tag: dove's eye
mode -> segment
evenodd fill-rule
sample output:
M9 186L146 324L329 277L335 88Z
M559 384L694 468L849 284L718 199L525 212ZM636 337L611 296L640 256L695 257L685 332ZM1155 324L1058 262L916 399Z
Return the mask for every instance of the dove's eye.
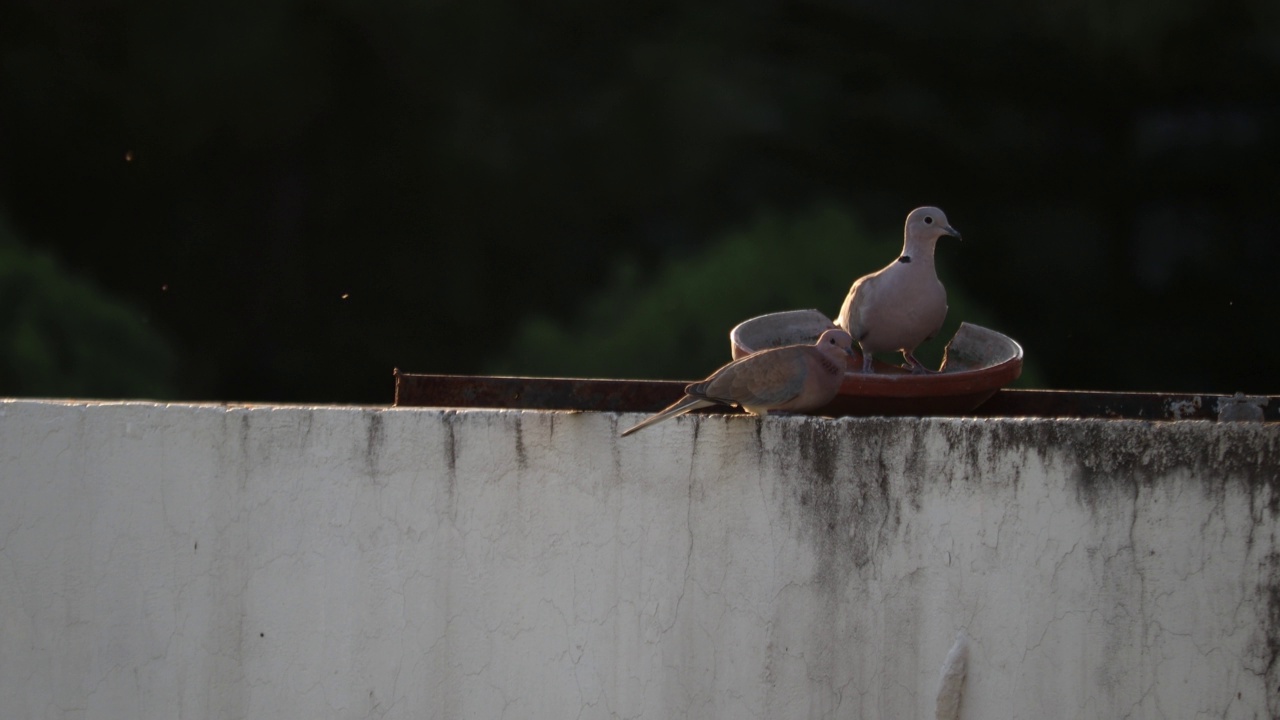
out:
M924 219L925 224L932 224L933 220L931 216L926 216Z

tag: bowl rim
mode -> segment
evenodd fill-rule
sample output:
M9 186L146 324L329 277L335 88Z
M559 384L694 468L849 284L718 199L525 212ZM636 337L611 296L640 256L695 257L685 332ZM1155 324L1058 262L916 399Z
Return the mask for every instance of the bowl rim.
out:
M860 351L854 348L858 358L851 357L840 389L840 396L914 398L922 397L990 394L1016 380L1021 374L1024 352L1020 343L1003 333L974 323L963 322L948 343L944 352L943 371L926 374L914 374L901 367L874 360L873 373L865 374L860 371L861 361ZM990 365L964 370L945 370L952 343L963 333L976 331L988 334L1006 348ZM774 312L750 318L737 324L730 332L732 355L737 358L757 351L742 340L743 331L768 319L774 322L792 315L798 321L806 321L817 327L820 319L833 329L836 324L816 309Z

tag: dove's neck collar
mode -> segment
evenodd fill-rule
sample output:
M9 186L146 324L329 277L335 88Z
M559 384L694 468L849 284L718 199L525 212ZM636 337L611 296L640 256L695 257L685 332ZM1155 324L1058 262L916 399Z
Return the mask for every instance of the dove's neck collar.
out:
M936 238L929 240L908 237L904 243L903 251L897 261L901 263L921 263L928 264L932 263Z

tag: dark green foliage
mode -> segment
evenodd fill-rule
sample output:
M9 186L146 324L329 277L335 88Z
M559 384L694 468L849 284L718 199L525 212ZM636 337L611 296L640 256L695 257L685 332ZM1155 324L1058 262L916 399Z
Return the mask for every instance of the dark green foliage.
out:
M99 292L91 283L75 278L45 253L34 252L20 245L5 222L0 218L0 396L44 396L164 398L172 394L172 351L136 310Z

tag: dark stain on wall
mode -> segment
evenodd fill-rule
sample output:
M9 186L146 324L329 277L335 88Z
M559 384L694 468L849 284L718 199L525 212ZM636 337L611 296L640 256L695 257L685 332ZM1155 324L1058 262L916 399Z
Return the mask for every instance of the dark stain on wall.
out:
M806 419L800 422L778 423L776 435L766 432L763 442L775 461L781 476L787 479L796 506L800 507L801 526L817 545L820 568L818 581L834 589L842 586L849 573L868 569L882 544L896 535L901 521L901 503L911 495L894 486L893 469L887 462L885 449L898 441L894 435L903 427L900 420L870 419L860 422L856 432L849 432L846 425L817 419Z
M919 511L923 493L933 484L970 484L975 492L992 484L1019 489L1023 468L1040 462L1061 464L1075 484L1077 500L1092 512L1110 511L1122 503L1130 505L1157 482L1189 481L1197 483L1201 492L1220 495L1230 483L1239 483L1273 520L1280 509L1280 435L1272 425L1202 421L1168 422L1040 419L1018 420L879 418L848 418L836 421L816 418L765 425L760 442L789 488L804 531L818 546L825 574L838 583L852 571L867 571L879 550L898 535L904 509ZM946 447L928 449L928 438L942 434Z
M1246 660L1246 667L1266 679L1267 709L1271 717L1280 717L1280 662L1280 608L1280 554L1272 551L1261 561L1257 591L1261 602L1254 634L1250 641L1249 648L1252 658Z
M239 487L241 491L247 490L250 468L255 459L250 457L251 451L250 443L252 438L251 431L250 414L242 410L239 414L239 421L238 434L240 446L239 481Z
M366 410L365 414L367 421L366 444L364 456L365 462L370 477L376 484L377 470L377 456L382 444L383 436L383 418L381 410Z
M522 471L526 469L527 463L527 454L524 439L523 420L524 418L522 413L513 413L508 416L514 423L515 449L517 464L517 468Z
M449 410L441 414L445 430L443 441L443 447L447 468L447 488L450 499L454 497L456 488L457 474L457 456L458 452L456 430L457 411Z
M1158 422L1132 421L1075 421L1051 420L1028 425L1023 436L1009 437L1002 445L1016 444L1054 454L1068 462L1074 462L1078 498L1093 510L1117 492L1127 496L1162 479L1180 473L1200 481L1202 492L1221 492L1226 482L1242 483L1251 491L1265 488L1270 493L1271 507L1280 509L1276 499L1280 491L1280 445L1274 428L1262 424L1220 423L1208 421Z

